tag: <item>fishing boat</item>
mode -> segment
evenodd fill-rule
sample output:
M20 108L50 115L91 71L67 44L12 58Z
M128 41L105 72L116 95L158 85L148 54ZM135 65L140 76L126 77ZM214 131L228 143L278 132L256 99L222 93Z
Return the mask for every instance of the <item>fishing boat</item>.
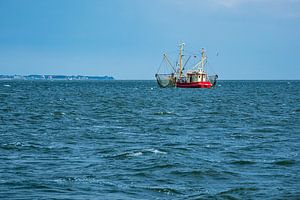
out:
M207 63L207 58L204 47L201 51L201 59L196 61L196 64L189 68L187 65L191 57L197 59L197 55L189 55L184 64L183 65L184 59L182 58L188 56L184 52L184 43L179 45L179 58L175 65L175 67L169 59L167 54L163 54L163 60L159 68L157 73L155 75L158 85L163 88L167 87L190 88L211 88L215 86L217 81L218 75L209 76L207 72L205 71L205 67ZM167 73L166 70L163 73L162 70L163 62L166 69L167 67Z

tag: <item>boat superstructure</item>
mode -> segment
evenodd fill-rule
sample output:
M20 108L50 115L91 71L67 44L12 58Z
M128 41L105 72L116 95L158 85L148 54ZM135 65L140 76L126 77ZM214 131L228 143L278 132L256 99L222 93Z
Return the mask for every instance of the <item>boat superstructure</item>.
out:
M218 75L209 76L205 70L205 66L207 62L206 54L204 48L202 48L201 53L201 60L196 63L192 68L186 70L186 66L191 57L190 55L183 65L184 47L185 43L179 44L179 59L175 68L171 62L168 58L166 54L163 55L163 62L167 65L169 69L169 73L160 73L161 66L158 72L155 76L160 87L168 87L191 88L210 88L215 86Z

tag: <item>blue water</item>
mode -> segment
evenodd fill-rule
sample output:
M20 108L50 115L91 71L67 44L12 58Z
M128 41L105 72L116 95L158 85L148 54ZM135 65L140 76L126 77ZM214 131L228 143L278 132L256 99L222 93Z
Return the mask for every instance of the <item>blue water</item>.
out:
M187 199L300 199L300 81L219 81L217 89L184 89L174 88L164 89L158 88L155 81L0 81L0 196L4 199Z

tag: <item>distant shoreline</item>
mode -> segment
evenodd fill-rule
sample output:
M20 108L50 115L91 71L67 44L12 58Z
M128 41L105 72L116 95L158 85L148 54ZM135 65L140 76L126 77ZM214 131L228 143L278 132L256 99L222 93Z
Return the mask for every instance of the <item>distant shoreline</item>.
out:
M78 75L74 75L68 76L70 75L0 75L0 80L116 80L111 76L88 76Z

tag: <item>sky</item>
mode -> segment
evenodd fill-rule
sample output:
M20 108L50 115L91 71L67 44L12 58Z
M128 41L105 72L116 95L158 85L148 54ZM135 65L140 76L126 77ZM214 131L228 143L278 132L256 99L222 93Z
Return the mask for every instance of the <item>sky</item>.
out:
M41 0L0 0L0 74L14 75L45 74L80 75L108 75L121 80L148 80L155 79L154 75L157 71L162 59L162 54L178 50L179 43L184 42L186 50L199 53L203 46L207 52L209 64L222 80L247 80L258 79L273 80L300 79L300 0Z

